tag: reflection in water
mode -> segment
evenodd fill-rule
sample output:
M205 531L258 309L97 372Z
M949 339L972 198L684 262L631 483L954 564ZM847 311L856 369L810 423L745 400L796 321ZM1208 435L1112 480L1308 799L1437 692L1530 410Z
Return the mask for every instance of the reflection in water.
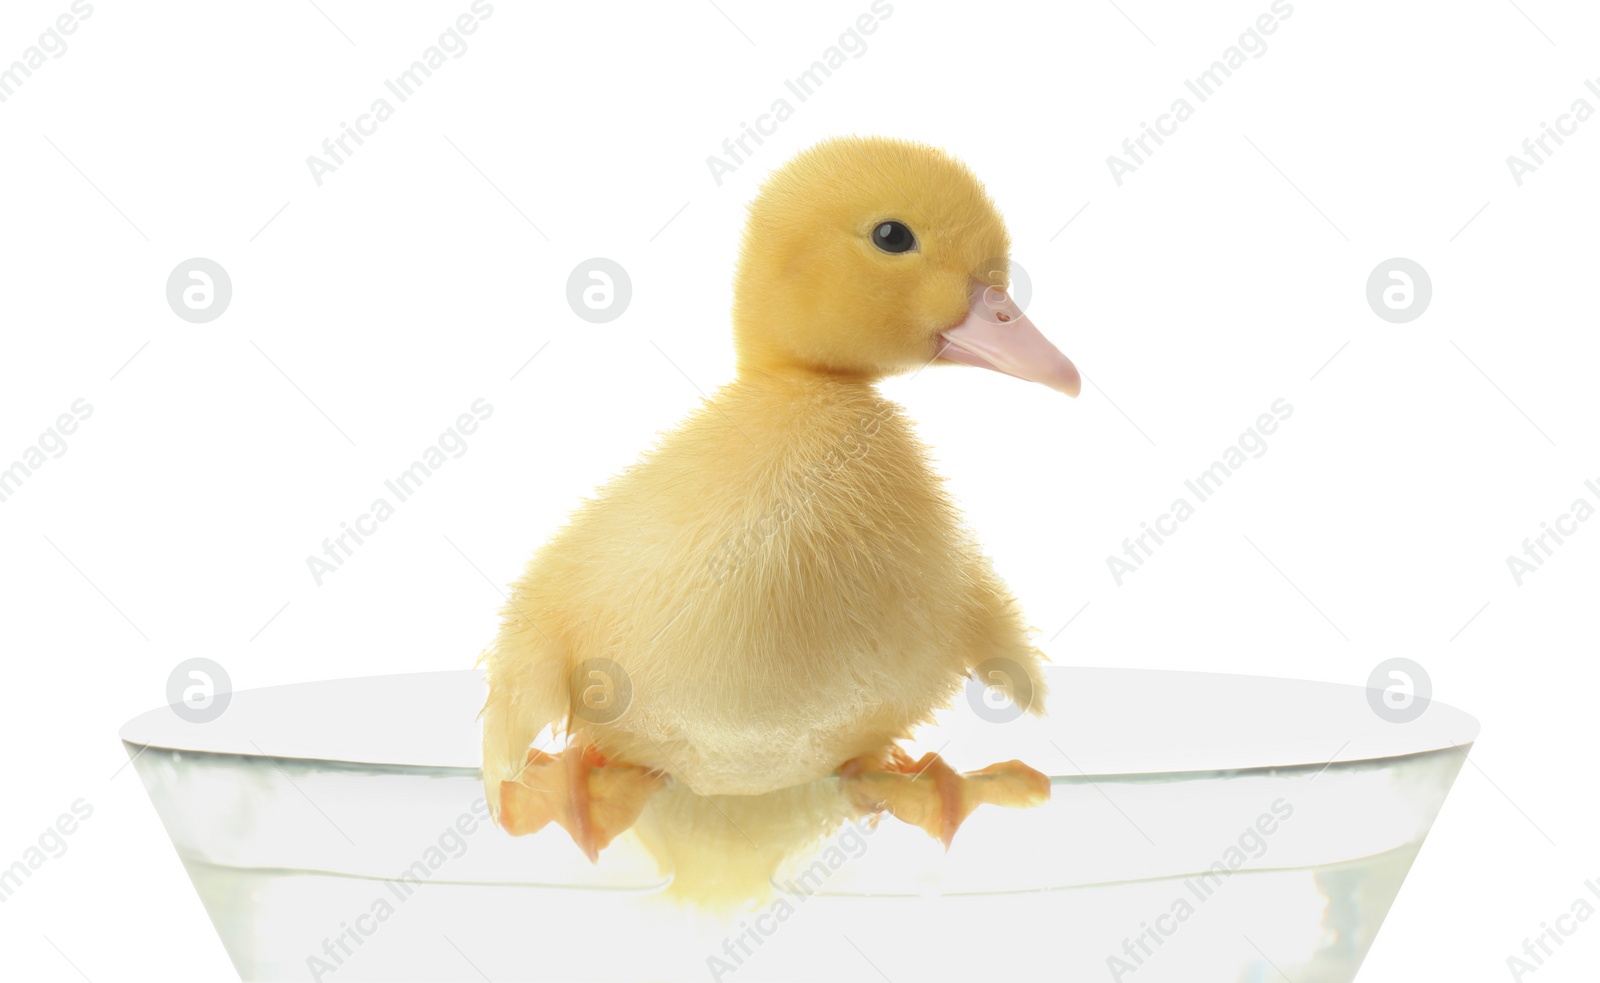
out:
M1036 810L978 810L947 855L922 831L897 822L822 841L826 878L778 877L776 900L720 917L685 910L665 899L671 882L637 839L623 837L592 867L560 831L513 839L483 820L476 774L178 754L151 749L135 762L219 934L244 979L330 980L488 978L800 980L879 979L874 964L894 979L986 978L1268 983L1286 974L1297 983L1351 983L1462 760L1458 753L1331 767L1313 783L1301 771L1195 774L1057 783L1050 802ZM1241 834L1280 798L1294 802L1293 818L1257 842L1238 872L1205 881L1211 889L1186 921L1166 925L1134 970L1116 968L1131 938L1150 940L1149 926L1187 897L1217 858L1230 858Z

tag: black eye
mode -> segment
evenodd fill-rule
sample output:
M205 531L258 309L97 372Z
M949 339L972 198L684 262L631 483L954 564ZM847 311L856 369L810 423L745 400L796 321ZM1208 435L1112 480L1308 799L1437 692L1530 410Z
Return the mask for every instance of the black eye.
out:
M907 226L897 221L886 221L876 226L872 233L872 239L875 246L881 250L890 253L903 253L915 249L917 245L916 238Z

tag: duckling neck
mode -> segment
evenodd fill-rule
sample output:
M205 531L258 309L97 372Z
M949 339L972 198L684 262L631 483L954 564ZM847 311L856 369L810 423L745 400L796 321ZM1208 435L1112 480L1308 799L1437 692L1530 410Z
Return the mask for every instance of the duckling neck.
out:
M743 451L758 474L781 475L796 471L844 478L841 469L850 472L845 484L859 483L864 496L891 494L891 490L879 486L890 472L910 477L921 473L916 443L900 406L879 393L872 378L805 370L777 371L743 371L719 398L719 418L732 422L748 440L748 444L731 446ZM879 466L844 467L871 451L888 471L879 474Z
M741 360L737 367L738 384L769 391L810 392L829 391L876 395L875 379L859 373L777 363L769 363Z

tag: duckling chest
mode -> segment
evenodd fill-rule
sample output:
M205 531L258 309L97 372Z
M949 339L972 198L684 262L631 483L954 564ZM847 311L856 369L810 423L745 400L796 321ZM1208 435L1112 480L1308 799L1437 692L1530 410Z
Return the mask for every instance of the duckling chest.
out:
M812 780L850 757L876 749L954 698L964 674L963 652L954 644L972 601L974 553L920 447L894 415L862 414L824 440L799 447L762 475L724 469L716 480L696 481L693 499L674 498L675 517L637 526L640 536L672 538L672 547L637 550L642 586L629 617L624 650L634 679L635 706L626 725L645 733L653 743L694 749L673 755L697 785L732 792Z

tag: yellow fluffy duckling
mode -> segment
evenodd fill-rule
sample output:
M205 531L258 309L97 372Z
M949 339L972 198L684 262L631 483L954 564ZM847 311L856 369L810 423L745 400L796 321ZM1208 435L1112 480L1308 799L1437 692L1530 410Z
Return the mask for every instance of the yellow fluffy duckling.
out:
M591 858L630 826L674 878L678 897L714 906L760 897L777 867L853 816L885 810L948 843L977 804L1030 805L1049 797L1045 776L1015 761L959 776L933 754L913 763L896 745L958 695L972 669L991 659L1007 659L1031 677L1034 713L1043 711L1040 659L1012 597L969 536L901 408L876 392L875 381L944 360L991 368L1077 395L1079 374L1003 293L1008 234L989 196L966 167L937 149L892 139L845 138L819 144L774 173L752 204L738 267L733 315L738 377L584 505L532 559L503 612L500 634L483 657L491 692L483 715L483 779L500 825L518 835L557 821ZM569 737L566 749L552 754L530 747L546 726Z

